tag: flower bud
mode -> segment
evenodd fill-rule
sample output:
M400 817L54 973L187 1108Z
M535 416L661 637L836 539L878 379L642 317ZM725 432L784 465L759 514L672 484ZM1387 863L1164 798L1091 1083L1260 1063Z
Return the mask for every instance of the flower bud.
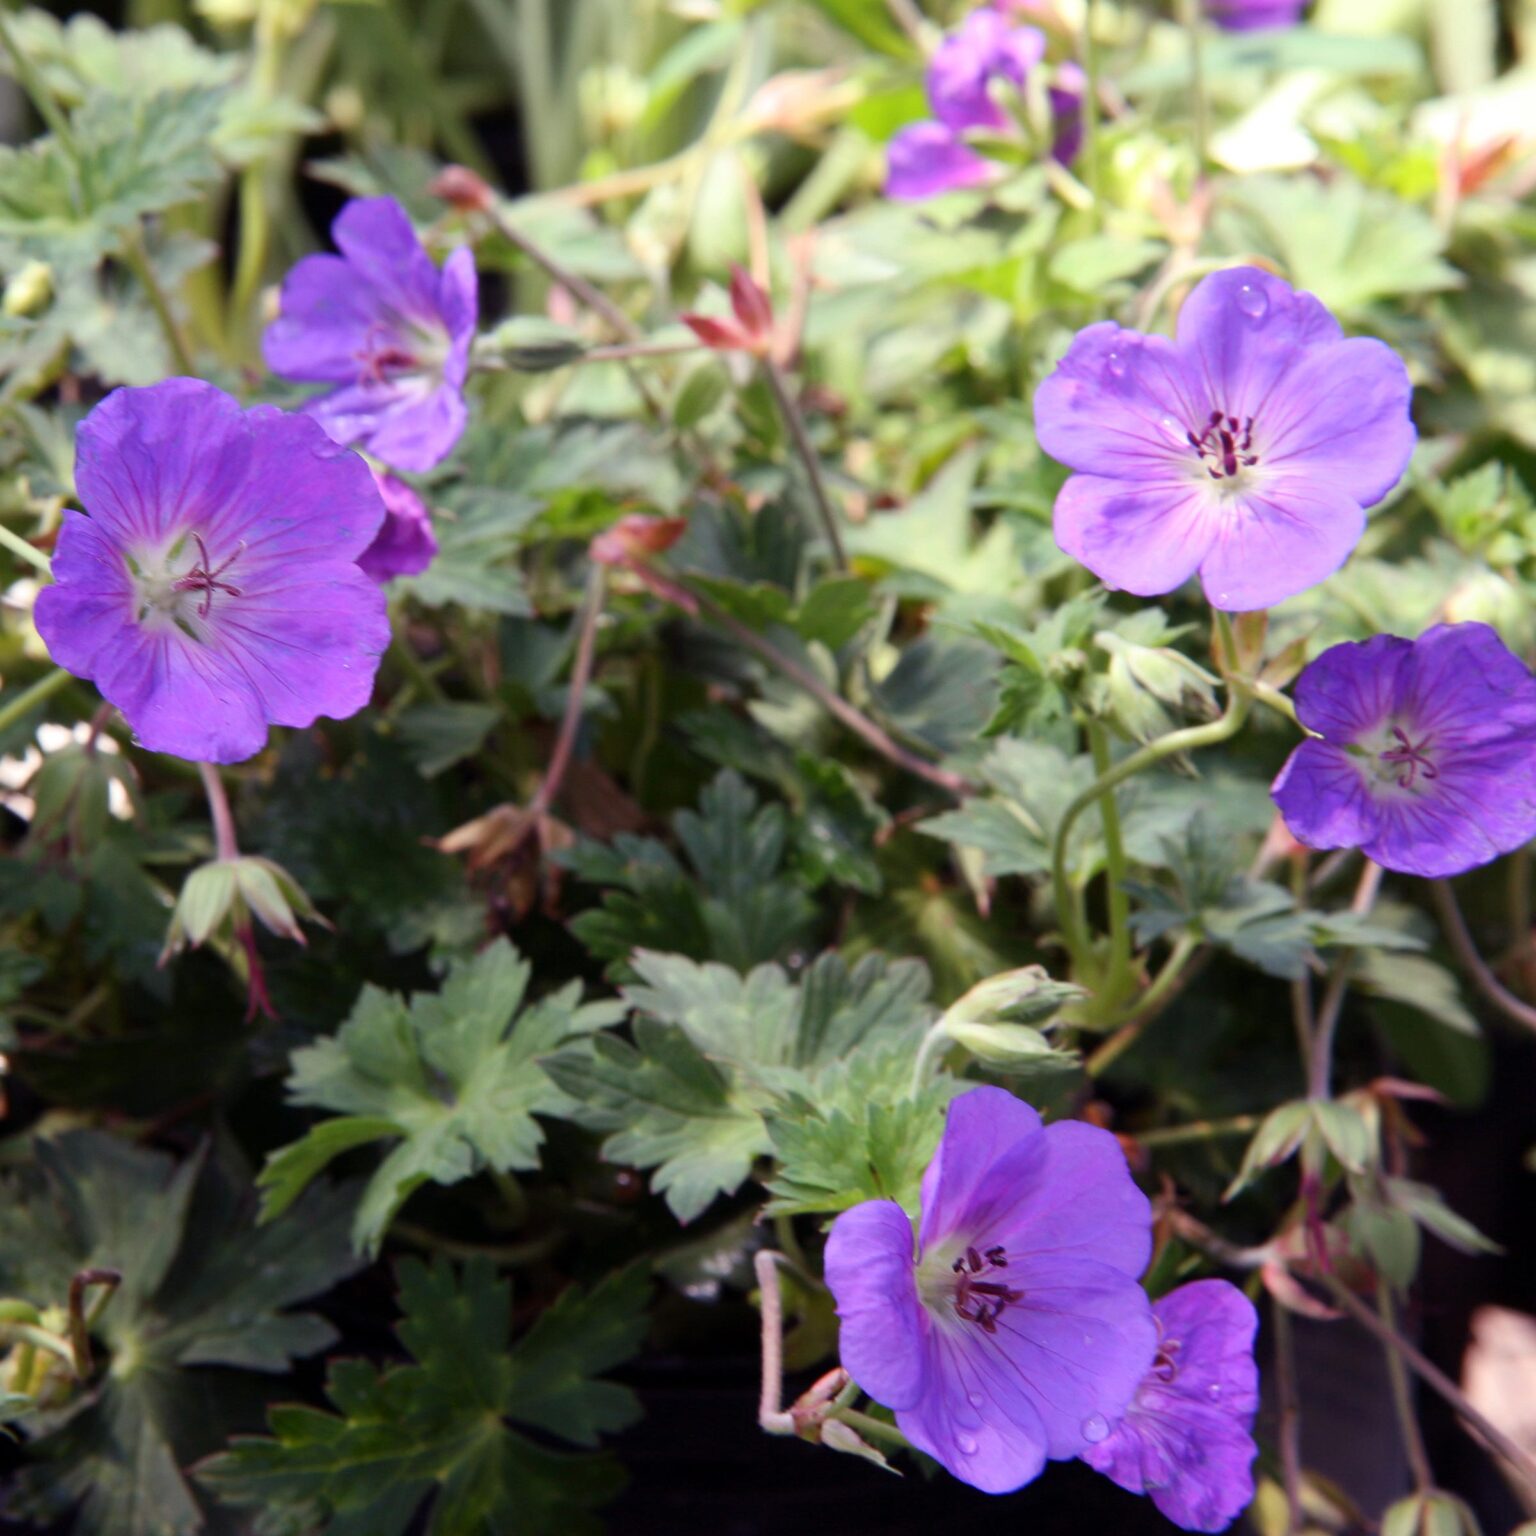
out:
M1381 1525L1381 1536L1480 1536L1480 1527L1469 1509L1452 1495L1436 1489L1400 1500L1385 1512Z
M657 516L642 514L629 514L621 518L593 540L589 550L590 556L596 563L607 565L624 565L666 551L681 538L688 526L687 518Z
M536 316L518 316L507 320L477 341L475 348L477 361L499 364L518 372L535 373L553 371L577 361L586 353L587 347L580 337L562 325Z
M54 296L53 275L51 266L39 260L27 261L7 282L0 303L0 312L11 318L22 318L37 315L48 307Z
M495 205L495 194L487 182L475 172L461 165L448 165L429 183L428 190L430 194L448 203L461 213L487 211Z
M1033 965L992 976L974 986L946 1012L941 1023L945 1035L981 1061L1001 1067L1018 1067L1048 1057L1061 1056L1035 1025L1048 1019L1067 1003L1083 995L1081 988L1052 980L1042 967Z

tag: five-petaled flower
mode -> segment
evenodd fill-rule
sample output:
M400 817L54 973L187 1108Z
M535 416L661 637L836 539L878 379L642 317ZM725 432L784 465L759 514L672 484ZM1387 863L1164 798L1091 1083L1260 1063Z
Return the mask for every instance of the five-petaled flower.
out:
M1253 1499L1252 1464L1257 1448L1250 1433L1258 1405L1258 1375L1252 1352L1258 1317L1251 1302L1229 1282L1213 1279L1184 1284L1152 1305L1158 1332L1157 1355L1124 1415L1081 1454L1084 1461L1133 1493L1147 1493L1165 1517L1186 1530L1212 1532L1224 1530Z
M1028 76L1045 60L1046 40L1037 28L1015 24L990 5L971 12L940 44L929 63L925 84L934 118L910 125L897 134L888 147L887 195L898 200L920 200L952 189L986 183L1000 175L1000 167L973 148L964 135L975 130L1001 134L1012 134L1018 127L994 95L994 82L1022 93ZM1053 118L1052 156L1063 163L1071 162L1081 144L1080 111L1085 76L1070 62L1055 67L1046 95Z
M1471 622L1434 627L1414 641L1386 635L1330 647L1302 672L1293 690L1298 719L1318 737L1298 745L1273 785L1272 794L1293 835L1312 848L1357 847L1386 869L1435 879L1455 875L1520 847L1536 835L1536 678L1487 625Z
M978 1086L952 1102L939 1150L924 1177L916 1259L911 1220L892 1200L866 1202L838 1216L827 1243L825 1276L837 1303L842 1363L862 1389L895 1411L897 1424L912 1444L936 1458L960 1479L988 1492L1011 1491L1037 1476L1047 1460L1077 1456L1123 1414L1155 1353L1155 1332L1147 1297L1136 1280L1150 1253L1150 1206L1132 1180L1117 1142L1106 1132L1075 1121L1044 1127L1035 1111L999 1088Z
M368 468L357 455L337 448L312 420L268 406L245 412L233 398L199 379L177 378L146 388L119 389L82 421L77 437L76 485L89 516L67 511L53 562L54 581L36 599L35 622L56 663L95 685L123 713L145 747L196 760L228 764L261 750L271 723L306 727L321 715L344 718L366 705L389 632L383 596L355 562L378 530L384 511Z
M1205 12L1218 26L1229 31L1246 31L1287 27L1296 25L1309 0L1206 0Z
M426 570L437 553L438 545L430 515L421 499L413 489L391 474L374 471L374 476L385 510L385 518L374 540L356 562L365 573L381 585L397 577L417 575Z
M332 236L341 254L308 256L296 264L283 283L280 316L266 329L262 347L267 365L280 376L335 386L305 406L339 444L362 446L388 466L413 473L430 469L444 458L462 434L468 416L463 394L477 318L477 280L472 251L460 246L440 270L424 250L402 208L393 199L382 197L349 202L333 223Z
M1106 321L1084 329L1035 396L1036 428L1041 448L1076 472L1057 495L1054 526L1058 544L1110 586L1146 596L1173 591L1198 570L1208 599L1216 608L1240 611L1262 609L1319 583L1342 565L1365 529L1365 510L1393 489L1417 440L1409 412L1411 385L1402 359L1378 339L1348 338L1318 299L1257 268L1236 268L1208 276L1182 305L1175 339L1132 332Z

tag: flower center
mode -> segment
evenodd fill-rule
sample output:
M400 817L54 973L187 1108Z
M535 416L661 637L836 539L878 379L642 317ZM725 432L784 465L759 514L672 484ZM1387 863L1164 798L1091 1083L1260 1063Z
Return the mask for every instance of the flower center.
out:
M1176 1380L1179 1373L1177 1357L1181 1350L1181 1341L1174 1339L1164 1339L1160 1343L1151 1368L1151 1374L1167 1385Z
M352 355L359 366L359 383L386 384L392 376L419 370L420 362L416 354L401 344L399 336L383 324L376 322L369 327L362 349Z
M996 1331L997 1320L1008 1306L1023 1299L1023 1292L990 1277L1008 1266L1005 1247L995 1245L982 1252L971 1246L952 1262L951 1269L955 1277L952 1289L954 1311L961 1320L978 1326L989 1335Z
M1243 470L1258 465L1259 457L1253 450L1253 417L1240 419L1213 408L1201 432L1186 431L1186 441L1199 457L1211 479L1218 481L1233 479Z
M148 569L130 557L129 564L134 577L138 603L137 619L142 624L154 614L164 615L190 634L195 634L187 621L187 605L184 594L200 594L195 606L196 617L205 621L211 613L215 592L239 598L242 588L222 578L247 549L243 540L221 564L213 565L203 535L194 532L191 536L197 551L197 558L183 570L174 569L185 541L180 541L162 558L160 571L153 570L154 562L146 562Z
M1432 738L1428 735L1415 745L1402 727L1395 725L1389 729L1399 745L1379 753L1380 760L1397 768L1396 782L1400 788L1412 788L1420 773L1426 782L1439 778L1439 771L1426 753Z

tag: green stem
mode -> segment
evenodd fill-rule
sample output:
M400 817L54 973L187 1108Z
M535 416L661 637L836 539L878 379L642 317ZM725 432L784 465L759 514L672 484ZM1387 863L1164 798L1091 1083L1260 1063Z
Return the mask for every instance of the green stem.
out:
M402 626L396 633L388 653L397 663L421 695L436 702L444 702L446 695L433 672L416 652Z
M1176 943L1158 974L1136 1004L1134 1013L1085 1061L1084 1070L1091 1077L1101 1075L1130 1048L1181 989L1189 961L1200 950L1200 940L1186 933Z
M195 376L196 366L189 345L171 308L169 301L154 272L144 244L141 230L136 228L129 234L123 249L124 259L144 290L157 317L170 349L176 366L182 375Z
M1317 1016L1308 1073L1308 1094L1313 1100L1327 1100L1331 1094L1333 1048L1339 1019L1355 955L1354 949L1346 949L1336 958ZM1359 917L1368 913L1374 905L1384 873L1380 865L1367 860L1351 904L1351 912Z
M238 183L239 245L229 306L228 333L243 347L250 334L257 296L265 273L271 229L268 207L267 165L260 159L242 169ZM254 52L250 81L253 95L257 100L268 100L274 92L281 72L282 46L275 25L258 16Z
M1203 27L1198 0L1180 0L1179 15L1188 39L1191 75L1190 82L1196 174L1197 180L1203 180L1208 158L1208 108L1204 82Z
M511 1224L514 1229L525 1225L528 1217L528 1203L526 1194L517 1178L509 1172L490 1168L489 1174L508 1208Z
M52 574L50 558L4 524L0 522L0 544L50 578Z
M1536 1009L1505 988L1478 951L1449 881L1444 880L1429 881L1431 895L1444 932L1453 952L1482 996L1508 1019L1528 1029L1536 1030Z
M41 678L0 708L0 732L4 732L61 689L71 680L71 674L60 667Z
M0 1336L9 1337L53 1355L65 1363L73 1374L75 1363L74 1354L67 1342L44 1328L17 1322L0 1322Z
M1262 1123L1263 1116L1250 1114L1229 1117L1224 1119L1196 1121L1177 1126L1156 1128L1148 1131L1131 1133L1140 1145L1147 1148L1162 1148L1249 1134Z
M810 438L804 418L780 367L771 356L762 358L763 371L779 412L805 471L817 512L828 540L836 567L845 574L849 569L848 557L824 477L821 464Z
M1131 941L1129 896L1125 888L1128 871L1121 826L1114 789L1110 787L1101 793L1099 801L1106 851L1107 904L1110 927L1111 956L1102 991L1107 1005L1114 1006L1129 983L1131 976ZM1102 780L1112 769L1108 733L1101 722L1094 720L1088 723L1087 734L1096 774Z
M924 1037L915 1060L911 1079L910 1094L914 1097L920 1092L925 1082L931 1065L951 1043L942 1018L933 1024Z
M1294 1332L1290 1312L1284 1304L1276 1303L1270 1309L1275 1336L1276 1394L1278 1399L1279 1424L1277 1437L1287 1509L1286 1536L1300 1536L1304 1528L1303 1483L1300 1440L1300 1400L1296 1374Z
M1100 62L1096 28L1097 10L1095 0L1086 0L1083 37L1084 67L1086 82L1082 103L1083 155L1088 188L1092 196L1092 219L1096 229L1102 222L1101 170L1098 148L1100 114L1099 81Z
M1067 862L1069 836L1078 818L1116 786L1164 760L1229 740L1243 728L1251 709L1252 695L1230 681L1228 700L1224 713L1217 721L1172 732L1128 755L1079 794L1068 806L1059 823L1053 845L1052 881L1063 941L1079 976L1088 970L1091 953L1090 937L1075 905L1076 889L1069 876Z

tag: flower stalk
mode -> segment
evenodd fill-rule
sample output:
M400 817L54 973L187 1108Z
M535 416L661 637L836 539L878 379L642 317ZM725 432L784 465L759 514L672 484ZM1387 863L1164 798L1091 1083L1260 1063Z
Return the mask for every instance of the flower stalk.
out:
M0 545L7 549L31 565L45 576L52 577L52 565L49 557L3 523L0 523Z
M1429 881L1429 891L1444 933L1457 959L1480 994L1505 1017L1527 1029L1536 1031L1536 1010L1504 987L1477 949L1449 880Z
M0 708L0 732L4 732L63 688L70 680L71 674L61 668L56 668L34 683Z

